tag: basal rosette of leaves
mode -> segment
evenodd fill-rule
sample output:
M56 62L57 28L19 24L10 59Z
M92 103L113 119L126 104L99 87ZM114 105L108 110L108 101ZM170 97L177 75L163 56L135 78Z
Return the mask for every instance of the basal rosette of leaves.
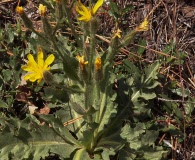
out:
M113 59L120 49L130 43L137 33L148 30L148 20L146 19L137 27L123 36L120 29L118 27L111 37L109 47L101 51L96 49L98 43L95 36L97 29L101 22L98 18L98 13L104 1L98 0L97 3L86 6L79 1L74 5L70 5L67 1L43 2L50 8L52 13L56 13L56 25L51 25L50 20L47 16L45 6L41 5L40 10L41 10L42 32L37 32L29 21L30 21L21 8L17 10L24 24L32 31L33 35L29 40L28 47L36 53L35 48L40 45L45 51L45 57L52 54L52 59L43 61L43 51L35 64L34 57L38 56L35 54L28 56L28 61L23 64L29 67L22 74L33 74L29 72L38 70L39 75L38 79L42 88L41 93L44 100L49 104L50 108L61 108L54 113L46 115L42 114L35 115L27 114L25 118L21 120L15 117L8 117L2 113L0 115L0 156L3 160L14 159L36 159L44 158L49 155L49 152L59 155L61 159L85 160L98 159L108 160L112 157L131 160L136 159L161 159L166 152L163 148L155 143L160 132L152 122L142 123L137 120L139 116L147 116L151 110L150 101L156 98L155 88L160 84L158 81L158 70L161 64L157 62L146 66L142 71L133 63L126 59L123 62L124 67L128 72L129 76L118 78L118 85L117 89L113 89L114 82L117 77L113 72L112 68L114 63ZM78 24L81 28L82 34L79 35L72 22L71 15L73 9L75 9L78 15ZM74 42L70 45L69 36L60 32L63 27L70 29ZM35 79L26 83L31 86ZM130 116L132 120L130 124L127 120ZM27 52L23 57L27 57ZM78 4L82 5L79 8ZM62 10L57 9L62 8Z

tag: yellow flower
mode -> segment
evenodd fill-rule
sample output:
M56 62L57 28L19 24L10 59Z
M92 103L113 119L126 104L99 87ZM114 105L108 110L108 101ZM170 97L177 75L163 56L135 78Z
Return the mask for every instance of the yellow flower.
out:
M94 7L91 6L90 8L85 7L80 1L80 0L76 3L76 11L80 14L80 18L79 16L78 20L87 22L91 20L91 19L95 14L102 4L103 4L104 0L98 0Z
M84 55L82 56L77 55L76 57L79 62L81 69L82 70L84 70L85 65L88 64L88 61L84 61Z
M95 68L96 70L100 70L101 68L101 66L102 62L100 57L97 57L95 61Z
M24 10L22 6L17 6L16 8L16 12L21 15L22 14L24 13Z
M40 4L38 10L39 10L39 14L42 16L44 16L46 12L47 9L46 6L45 6L42 4Z
M136 31L147 31L149 29L148 24L149 23L146 17L143 22L136 28Z
M28 57L28 60L27 65L23 65L21 68L26 71L28 71L28 72L24 77L25 80L30 80L28 81L35 82L37 80L38 80L37 83L40 83L43 78L43 73L44 71L48 71L50 70L50 66L49 65L54 61L55 57L52 53L44 62L43 56L44 58L43 53L41 49L39 52L38 50L37 62L35 61L33 56L31 55L33 54L28 54L27 59Z
M113 38L117 37L120 38L121 38L121 32L123 32L119 29L116 29L118 30L114 33L114 37Z

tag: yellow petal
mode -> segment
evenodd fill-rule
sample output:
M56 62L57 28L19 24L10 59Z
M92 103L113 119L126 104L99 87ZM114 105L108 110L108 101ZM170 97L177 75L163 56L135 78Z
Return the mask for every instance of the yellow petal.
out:
M41 69L36 63L36 65L31 62L28 62L27 64L29 68L31 68L33 72L37 72Z
M43 77L39 74L35 73L29 73L25 75L24 78L26 80L30 80L28 81L35 82L37 80L43 79L41 78Z
M25 65L21 66L21 67L24 71L28 71L33 72L34 70L31 66Z
M82 16L78 18L78 20L87 22L90 21L91 17L92 16Z
M45 61L43 69L44 69L48 68L48 64L49 66L52 62L53 64L54 59L55 61L55 57L52 53L51 55L49 55Z
M43 68L44 64L43 56L44 58L43 53L42 51L38 51L37 62L38 62L38 66L41 68Z
M90 12L88 8L86 7L79 1L76 5L76 10L79 14L84 15Z
M42 78L38 79L37 83L39 84L41 82Z
M33 66L36 66L37 64L35 61L33 56L31 55L33 54L28 54L27 57L29 61L30 62L31 62Z
M93 6L92 13L95 14L102 4L103 4L104 0L98 0L94 7Z
M80 2L80 1L76 3L76 11L82 16L78 18L78 20L82 20L87 22L88 21L91 19L92 15L91 16L91 11L86 7Z
M117 30L114 34L113 38L117 37L120 38L121 38L121 32L123 32L119 29L117 29Z
M35 74L34 73L30 74L32 73L27 73L24 77L25 80L29 80L30 78L34 77Z
M30 78L29 81L34 82L35 82L37 79L39 84L42 79L42 77L34 76Z

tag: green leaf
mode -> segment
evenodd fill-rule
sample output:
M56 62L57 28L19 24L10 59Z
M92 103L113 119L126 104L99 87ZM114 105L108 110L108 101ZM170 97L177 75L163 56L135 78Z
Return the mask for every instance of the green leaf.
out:
M185 113L188 115L192 115L191 114L195 109L195 107L193 103L189 102L188 102L184 108L185 109ZM189 99L189 101L190 101L190 100Z
M142 123L137 123L135 128L131 128L129 124L126 124L122 129L121 136L124 140L125 138L129 144L130 148L134 149L136 150L142 146L142 144L140 140L140 135L144 133L145 131L145 125Z
M110 10L108 12L110 15L111 16L115 17L113 18L118 18L119 14L119 9L116 3L114 2L110 2L109 6L110 4Z
M129 74L133 74L138 73L139 75L140 72L138 68L132 63L134 62L131 62L127 59L126 58L123 62L124 67L127 71Z
M124 9L122 11L122 15L126 15L124 14L129 13L133 8L134 10L134 6L130 4L128 5L126 5Z
M58 48L61 53L63 57L62 61L63 65L63 70L70 79L77 81L79 81L79 78L77 74L78 62L75 57L73 57L72 53L69 51L67 45L68 41L63 38L65 37L61 36L57 36L62 38L60 40L57 44Z
M155 88L159 83L154 79L157 79L157 72L158 74L157 70L159 67L160 66L159 63L155 63L149 66L149 67L145 69L145 73L141 78L141 83L140 81L136 81L134 87L132 87L133 93L131 96L131 99L133 102L138 101L138 98L141 97L147 100L152 99L157 96L156 95L156 94L151 92L151 90L149 94L148 88L149 89ZM143 91L147 91L147 93L145 92ZM148 90L143 90L146 89Z
M15 32L11 31L11 27L8 31L8 39L9 43L12 43L14 39L14 33Z
M55 103L58 101L61 102L68 102L69 100L69 95L66 93L68 92L62 89L56 89L51 87L47 87L45 88L44 89L44 93L43 97L46 99L51 101Z
M184 89L184 91L182 88L178 88L176 89L172 89L172 92L180 96L182 96L186 98L187 97L190 95L190 91L188 89Z
M33 122L30 123L26 125L31 126L31 130L28 130L22 127L21 127L17 133L17 135L15 135L13 131L11 131L6 126L4 129L0 134L0 155L1 159L23 159L33 157L33 159L40 159L40 157L44 157L49 155L49 152L55 153L59 155L60 155L61 158L69 158L71 153L78 148L74 145L67 144L64 140L60 135L56 134L56 133L52 128L47 125L41 126L35 125L33 126L38 126L32 128ZM22 122L29 122L26 120Z
M153 160L161 160L163 156L163 154L167 153L168 152L164 150L163 147L154 147L156 148L149 147L145 147L143 148L142 149L144 154L144 158L150 160L150 159Z
M102 132L100 131L104 130L105 125L107 125L116 114L117 112L117 103L115 101L117 94L116 96L116 92L114 92L111 85L109 85L101 95L101 98L100 96L101 101L99 109L99 114L97 123L99 123L98 132ZM113 78L112 76L111 80Z
M51 68L51 70L62 70L63 68L63 63L56 63L58 64L54 64Z
M86 112L79 104L75 102L71 102L70 104L76 113L81 114L79 115L83 115L87 113Z
M173 125L169 125L169 127L165 127L161 129L160 130L160 131L167 132L174 136L176 135L180 135L181 138L183 135L182 131Z
M121 135L121 131L120 130L116 131L116 129L113 133L113 130L110 130L107 134L107 136L102 137L97 144L97 146L95 150L96 151L103 149L100 147L108 146L108 148L110 148L114 149L115 152L117 152L124 146L126 142L125 140L121 138L120 133Z
M9 106L2 100L0 100L0 108L8 108Z
M12 79L12 70L8 69L2 71L4 77L4 81L10 81L8 80Z
M66 127L65 128L62 122L59 118L56 118L52 115L40 115L40 117L46 121L46 122L52 126L51 129L55 131L56 135L59 135L62 139L68 143L73 144L80 146L79 142L74 138Z
M173 51L174 47L172 41L170 44L166 45L163 51L163 53L169 54L169 53Z
M148 145L149 146L153 145L157 138L158 138L159 132L158 131L150 130L146 130L145 136L144 134L142 137L142 144L144 145Z
M146 93L140 92L139 94L139 98L141 98L141 97L145 99L146 100L154 99L156 96L156 94L154 93L150 93L148 90L148 93Z
M81 141L82 145L86 147L88 149L90 149L91 145L92 142L94 137L93 138L94 134L94 131L96 125L97 127L97 125L96 123L94 127L92 124L91 126L93 127L88 127L88 129L83 132L83 137L78 140Z
M155 142L158 137L158 131L150 130L146 130L144 123L137 123L135 127L136 128L131 128L129 124L127 124L122 128L121 137L125 139L128 143L130 148L127 147L123 148L119 153L119 155L123 159L125 159L130 160L135 158L135 155L137 158L154 159L161 159L163 154L163 153L167 153L160 147L153 147ZM122 155L120 155L121 154L120 152L122 151Z
M110 160L110 156L113 155L115 155L116 154L114 150L115 149L109 148L111 149L105 148L104 147L102 154L102 156L103 160Z
M63 123L68 122L68 121L73 119L73 115L71 114L69 113L71 113L70 108L71 107L67 105L63 105L61 109L55 112L56 117L58 117ZM66 128L70 131L74 132L76 135L77 128L78 130L77 124L79 123L80 125L80 121L84 121L81 119L79 119L74 122L74 123L66 125ZM78 133L76 136L78 137ZM81 126L79 125L78 125L79 127ZM75 118L77 118L76 116Z
M140 39L138 43L138 45L140 45L138 48L137 53L141 56L145 50L146 42L146 40L144 39ZM142 46L143 46L143 47L142 48Z
M85 148L83 148L78 150L77 150L74 156L73 160L91 160L91 158L90 158L88 153Z
M174 111L174 112L179 119L183 119L184 117L183 113L182 112L179 108L175 108Z
M136 158L136 154L135 151L128 147L125 147L119 151L119 159L122 160L134 160Z

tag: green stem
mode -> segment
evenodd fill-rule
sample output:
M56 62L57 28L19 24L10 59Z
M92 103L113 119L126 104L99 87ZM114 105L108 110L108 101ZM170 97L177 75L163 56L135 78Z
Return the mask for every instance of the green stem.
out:
M35 30L32 30L32 32L33 32L38 36L43 39L48 43L50 44L50 41L39 33Z
M86 87L85 100L85 109L87 109L87 110L91 108L89 107L92 107L93 98L94 92L93 94L94 85L93 87L94 83L92 78L93 66L93 56L95 52L95 35L93 31L92 32L92 28L91 23L90 26L90 48L88 58L89 73L88 76L86 83ZM92 22L88 22L90 23Z
M58 20L56 25L52 34L54 34L51 36L55 36L55 34L61 22L61 20Z
M93 65L93 60L95 52L95 35L93 29L92 24L90 24L90 46L89 61L88 59L89 63L89 72L88 81L91 82L92 81L92 77Z
M65 12L67 17L68 23L69 26L71 30L74 37L75 38L78 45L80 48L82 46L80 42L81 40L79 38L78 33L77 35L76 30L71 19L70 12L70 8L69 10L65 1L66 1L68 0L64 0L62 1Z
M63 55L59 49L53 36L52 37L52 34L50 38L56 51L57 51L59 55L62 59L63 60L64 60L64 56Z

